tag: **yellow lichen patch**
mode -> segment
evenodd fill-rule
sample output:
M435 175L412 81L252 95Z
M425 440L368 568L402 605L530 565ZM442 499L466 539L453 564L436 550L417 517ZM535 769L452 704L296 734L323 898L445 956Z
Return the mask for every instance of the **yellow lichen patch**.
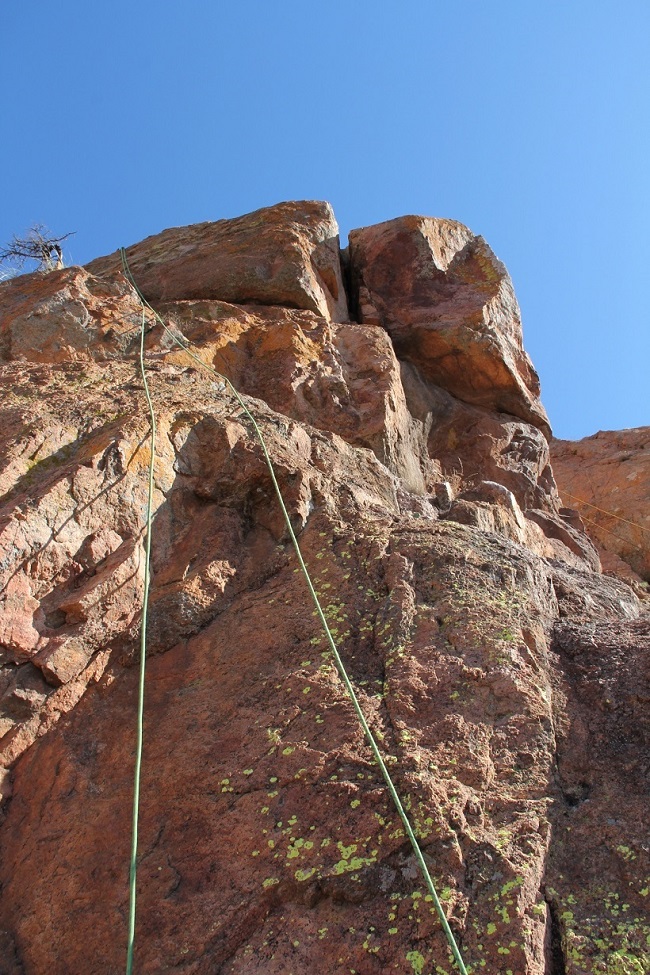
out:
M316 867L305 869L297 869L294 874L296 881L303 882L311 878L316 872Z
M406 959L410 964L414 975L422 975L424 970L425 962L424 956L418 951L414 950L407 952Z

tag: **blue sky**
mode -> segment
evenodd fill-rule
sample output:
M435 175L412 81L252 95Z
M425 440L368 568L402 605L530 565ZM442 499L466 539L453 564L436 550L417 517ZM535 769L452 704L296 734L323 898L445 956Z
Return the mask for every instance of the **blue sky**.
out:
M557 436L576 438L606 429L650 424L647 378L650 355L648 292L650 204L649 182L650 6L646 0L329 0L327 4L295 0L178 3L113 0L111 4L39 1L6 5L0 37L3 136L0 242L40 221L58 233L76 230L67 247L69 260L80 263L170 226L236 215L286 199L317 198L331 201L343 232L409 212L459 219L484 236L509 269L523 310L525 345L541 375L543 398Z

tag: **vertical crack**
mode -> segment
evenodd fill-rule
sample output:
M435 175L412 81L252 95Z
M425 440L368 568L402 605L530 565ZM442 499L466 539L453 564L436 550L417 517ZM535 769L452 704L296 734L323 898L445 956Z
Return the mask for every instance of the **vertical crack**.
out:
M547 911L546 916L546 927L544 945L544 958L545 962L544 975L566 975L566 966L563 946L560 920L556 903L546 893L545 898Z
M355 277L355 271L352 265L349 245L340 249L340 256L341 276L344 289L346 294L349 317L350 321L354 323L359 323L358 283Z
M0 929L0 967L0 972L3 975L25 975L25 969L24 964L19 954L18 948L10 931L4 929Z

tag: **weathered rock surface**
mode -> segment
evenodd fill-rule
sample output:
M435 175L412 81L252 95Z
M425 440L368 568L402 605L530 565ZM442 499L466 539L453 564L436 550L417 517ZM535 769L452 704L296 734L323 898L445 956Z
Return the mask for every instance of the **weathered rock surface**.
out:
M90 358L100 360L124 353L129 343L129 331L140 326L140 304L125 281L118 277L102 281L92 276L83 268L73 267L44 274L34 273L5 281L0 292L0 358L11 360L26 359L47 364Z
M426 493L427 484L440 476L427 454L424 425L416 421L408 409L400 375L400 366L389 338L382 329L347 323L331 323L312 312L270 307L257 308L237 306L220 302L184 302L161 305L161 311L188 337L204 359L229 378L243 392L261 399L288 417L340 435L352 444L371 448L381 461L418 493ZM167 337L170 361L185 362L186 358Z
M598 557L576 516L561 507L535 396L511 377L489 403L487 379L478 403L432 376L425 344L404 350L381 323L338 321L330 306L231 295L185 290L179 263L176 292L157 304L170 332L157 325L147 338L147 366L158 426L142 798L136 970L231 975L450 973L454 970L432 905L318 625L254 430L231 391L172 343L171 334L185 334L199 358L241 388L266 440L293 524L354 686L405 802L470 971L518 975L640 975L648 969L647 895L648 618L638 597L624 582L600 574ZM138 303L108 258L89 266L0 284L2 406L0 492L0 788L0 974L21 975L118 972L124 969L134 740L149 433L144 394L136 366ZM303 213L302 240L318 239L324 205L294 204L264 218L274 229L288 295L305 287L305 252L278 230L286 212ZM497 376L513 371L520 336L512 322L494 345ZM461 225L449 223L449 254L476 241ZM248 276L259 241L243 235L241 280ZM140 245L161 273L169 254L159 241ZM204 246L207 225L182 231L187 245ZM374 278L368 252L356 268L353 247L351 276ZM480 330L468 271L468 327ZM431 321L440 320L439 296L427 283ZM488 288L470 258L477 293ZM232 241L221 243L237 277Z
M573 616L556 628L553 650L557 657L555 699L557 738L556 781L563 797L554 810L554 835L547 864L546 895L549 908L549 927L558 957L566 957L566 972L644 973L650 970L650 850L648 842L648 743L650 739L650 719L648 689L650 682L650 624L648 619L630 621L596 618L592 610L587 621L576 622Z
M229 302L274 305L311 310L336 321L345 321L348 317L345 291L343 286L338 241L338 226L328 203L307 201L286 203L265 208L237 218L167 230L127 249L129 265L143 293L150 301L216 298ZM120 273L122 265L119 253L92 261L87 268L101 278Z
M579 441L552 440L553 465L562 496L567 506L578 510L587 529L600 553L604 569L650 582L650 426L618 431L603 431Z
M426 378L443 387L465 402L518 416L548 432L548 418L539 400L539 379L523 347L520 312L509 275L483 239L456 221L409 216L350 232L350 260L360 321L383 325L391 335L398 357L419 363Z

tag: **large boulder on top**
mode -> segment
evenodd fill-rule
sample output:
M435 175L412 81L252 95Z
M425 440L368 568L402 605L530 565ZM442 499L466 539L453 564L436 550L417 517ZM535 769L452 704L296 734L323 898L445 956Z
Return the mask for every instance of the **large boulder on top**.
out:
M317 201L284 202L240 217L168 229L126 249L130 268L139 287L150 301L196 299L218 299L239 304L277 305L310 310L336 321L348 320L346 296L342 281L337 223L330 204ZM113 275L121 270L121 255L117 253L91 261L87 268L97 276Z
M539 379L523 347L520 312L510 277L483 238L456 221L418 216L406 216L350 232L350 259L354 292L360 321L383 326L390 333L398 356L417 365L424 376L465 402L518 417L549 433L548 417L539 399Z

